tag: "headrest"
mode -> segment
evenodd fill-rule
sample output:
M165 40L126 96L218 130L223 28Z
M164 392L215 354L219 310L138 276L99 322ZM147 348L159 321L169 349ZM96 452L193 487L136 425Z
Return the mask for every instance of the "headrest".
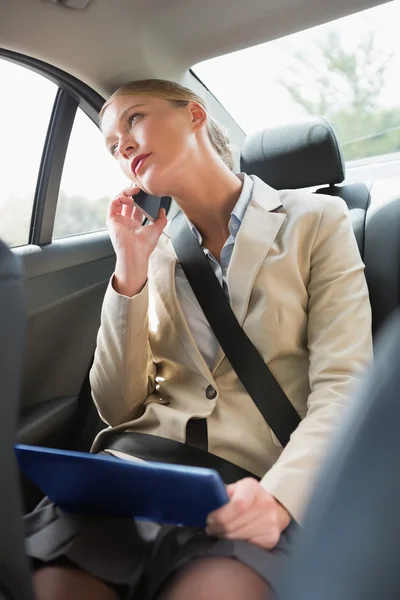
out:
M241 155L241 171L251 175L256 175L272 187L276 189L295 189L327 184L339 184L345 179L345 169L343 159L336 136L330 124L323 117L311 116L299 122L265 130L249 135L244 142Z

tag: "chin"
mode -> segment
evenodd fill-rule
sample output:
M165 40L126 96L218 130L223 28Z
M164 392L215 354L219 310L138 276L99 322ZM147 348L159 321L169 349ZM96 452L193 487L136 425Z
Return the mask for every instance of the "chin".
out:
M171 187L168 183L168 178L158 173L150 172L154 170L149 168L149 172L146 171L140 179L139 186L144 188L147 192L155 196L159 196L159 197L172 195L170 194Z

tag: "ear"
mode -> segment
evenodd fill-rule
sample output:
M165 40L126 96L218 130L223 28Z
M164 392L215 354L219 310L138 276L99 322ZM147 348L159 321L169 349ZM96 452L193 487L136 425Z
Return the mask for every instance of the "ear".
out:
M207 118L207 113L201 105L196 102L192 101L193 102L189 102L188 107L190 115L192 126L194 130L199 130L206 124Z

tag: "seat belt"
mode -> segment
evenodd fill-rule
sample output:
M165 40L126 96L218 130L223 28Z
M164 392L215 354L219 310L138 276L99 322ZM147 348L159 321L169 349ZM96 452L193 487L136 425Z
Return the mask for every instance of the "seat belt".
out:
M293 431L297 428L301 420L295 409L268 368L265 362L238 322L231 308L230 304L201 247L190 229L185 215L181 212L171 221L169 231L176 254L188 281L217 339L230 363L243 385L279 441L283 447L287 444Z

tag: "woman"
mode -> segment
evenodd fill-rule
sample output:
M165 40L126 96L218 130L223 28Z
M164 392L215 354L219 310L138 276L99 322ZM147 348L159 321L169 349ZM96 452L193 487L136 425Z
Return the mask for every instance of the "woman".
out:
M301 519L315 473L328 440L341 415L352 384L371 358L371 315L363 268L345 206L340 200L301 191L276 192L257 178L232 173L232 159L225 136L208 115L203 101L194 92L168 81L146 80L125 85L113 94L101 111L103 133L108 149L132 184L109 204L108 227L116 255L116 267L105 297L91 381L93 397L101 418L115 431L137 431L185 443L188 425L196 419L207 419L208 451L254 474L228 486L230 502L209 516L206 531L106 519L71 518L46 501L27 517L28 554L36 560L35 585L38 600L50 598L116 598L211 599L272 598L279 574L283 571L292 538ZM177 261L167 230L165 212L151 225L142 228L140 214L132 199L141 187L156 196L172 196L186 216L228 298L239 321L303 420L284 450L239 381L214 336ZM106 448L110 429L99 433L92 450ZM130 458L110 448L117 457Z

